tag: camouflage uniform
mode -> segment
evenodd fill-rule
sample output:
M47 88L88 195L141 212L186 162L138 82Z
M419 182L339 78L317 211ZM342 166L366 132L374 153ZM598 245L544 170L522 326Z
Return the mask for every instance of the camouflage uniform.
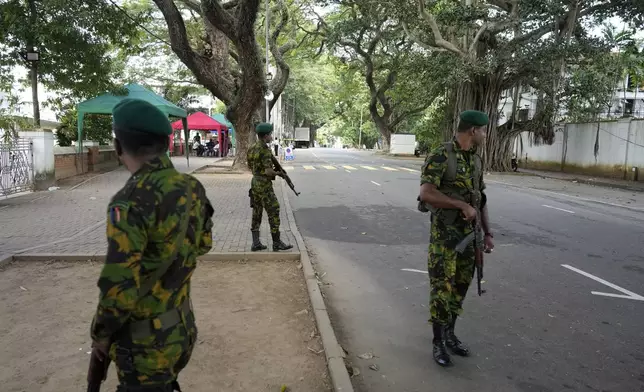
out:
M259 231L262 219L264 209L266 210L270 227L271 233L279 233L280 223L280 206L274 191L272 182L274 178L272 178L266 174L266 169L273 167L271 160L271 151L264 141L259 140L254 145L249 148L247 155L247 163L253 175L251 183L251 192L253 203L253 209L251 231Z
M200 182L191 176L182 174L175 170L169 158L163 155L148 162L130 178L122 190L115 195L109 204L107 228L108 249L105 263L98 282L100 290L99 304L91 326L91 338L97 342L111 342L109 356L116 363L121 388L144 386L162 387L175 382L178 374L187 364L196 340L197 330L190 300L191 277L196 267L196 257L208 252L212 245L212 219L213 209ZM139 287L161 264L172 256L182 219L185 213L190 214L188 229L174 262L146 295L139 296ZM190 211L186 211L188 181L192 182L192 205Z
M462 254L458 254L455 250L456 245L466 236L473 231L472 224L464 220L459 210L441 210L436 214L432 214L432 220L428 260L428 270L430 278L431 291L430 296L430 322L446 326L453 322L462 312L462 305L475 271L474 244L470 244ZM481 200L481 192L486 188L483 179L483 172L479 173L479 189L474 189L473 177L475 170L475 159L476 150L465 151L459 147L458 142L453 139L453 150L457 158L456 178L453 184L446 184L442 183L444 173L447 169L448 154L444 145L429 154L422 168L421 175L421 185L427 183L435 185L438 190L450 197L465 201L471 204L476 200Z

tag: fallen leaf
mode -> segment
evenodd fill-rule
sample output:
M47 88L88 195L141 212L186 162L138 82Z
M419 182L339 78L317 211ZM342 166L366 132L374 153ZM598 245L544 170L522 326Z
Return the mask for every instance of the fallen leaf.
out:
M308 314L308 310L307 309L303 309L303 310L296 312L295 315L301 315Z
M325 351L323 350L318 350L320 351L315 350L312 348L307 346L307 349L312 352L318 355L323 353Z
M21 286L20 285L20 289L24 291L28 291L25 287Z
M378 371L379 369L378 365L376 364L371 364L370 366L369 364L369 369L373 370L374 371Z
M352 372L351 377L359 376L361 374L359 369L355 367L352 367Z
M360 234L365 235L366 235L366 232L363 232Z
M358 355L358 357L365 360L369 360L374 358L374 357L373 353L363 353L365 354Z

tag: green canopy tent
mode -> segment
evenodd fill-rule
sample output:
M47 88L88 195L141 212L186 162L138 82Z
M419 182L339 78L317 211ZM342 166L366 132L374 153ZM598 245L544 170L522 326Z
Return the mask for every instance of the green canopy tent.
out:
M186 157L189 167L189 154L187 146L189 134L187 123L187 111L177 106L151 91L138 84L132 84L125 85L126 95L116 95L111 93L107 93L81 103L77 104L78 122L78 151L82 153L83 129L83 119L85 114L111 114L114 107L122 100L128 98L140 99L149 102L161 110L165 115L181 118L182 120L186 144Z
M231 140L234 144L235 140L235 134L233 124L226 118L224 114L218 114L220 113L210 116L214 119L220 123L225 125L229 128L231 136Z

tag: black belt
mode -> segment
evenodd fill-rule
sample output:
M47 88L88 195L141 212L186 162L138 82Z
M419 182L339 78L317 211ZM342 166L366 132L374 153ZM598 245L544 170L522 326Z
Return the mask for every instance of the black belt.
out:
M165 331L170 328L175 326L182 322L182 318L181 313L188 314L191 310L190 300L186 299L182 304L177 307L159 315L151 319L142 320L130 323L128 327L129 333L133 340L142 340L154 334L154 331Z

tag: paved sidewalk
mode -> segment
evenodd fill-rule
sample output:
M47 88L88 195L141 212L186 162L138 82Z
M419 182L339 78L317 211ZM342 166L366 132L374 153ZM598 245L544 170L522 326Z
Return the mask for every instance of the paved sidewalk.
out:
M49 254L104 255L106 251L105 228L105 211L110 198L119 190L130 175L123 168L97 176L73 188L34 193L10 199L0 200L0 255L15 254ZM252 240L250 231L251 211L247 194L250 184L250 174L195 174L197 178L202 182L215 209L212 253L239 253L250 252ZM299 253L285 212L283 188L279 178L275 183L275 192L280 200L283 240L294 244L293 252ZM174 157L173 162L179 171L189 172L208 164L214 164L218 159L192 158L188 169L185 157ZM262 239L267 246L271 244L267 218L265 214L262 226ZM233 161L222 161L218 165L229 164Z
M609 187L639 192L644 192L644 182L638 181L639 182L592 176L571 173L559 172L544 171L528 169L519 169L519 173L529 174L543 177L575 182L605 187Z

